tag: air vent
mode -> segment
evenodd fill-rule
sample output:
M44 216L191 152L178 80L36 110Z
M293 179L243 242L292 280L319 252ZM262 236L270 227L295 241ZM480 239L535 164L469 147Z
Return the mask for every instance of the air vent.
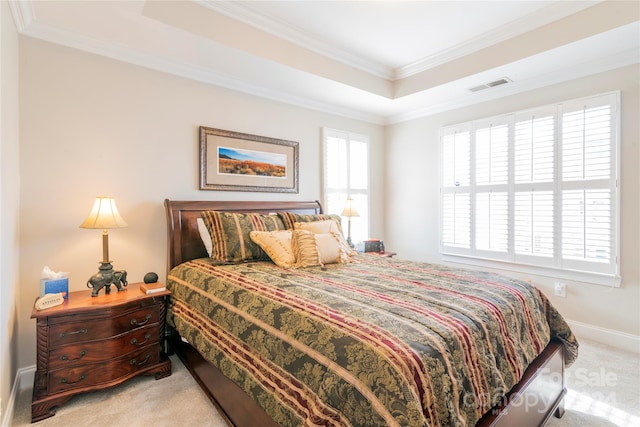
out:
M495 87L506 84L512 82L512 80L506 77L501 79L494 81L481 85L473 87L469 89L472 92L476 92L487 89Z

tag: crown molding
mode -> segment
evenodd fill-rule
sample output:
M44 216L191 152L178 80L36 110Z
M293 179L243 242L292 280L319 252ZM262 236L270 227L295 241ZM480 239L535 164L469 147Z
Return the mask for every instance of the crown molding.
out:
M35 20L35 14L33 9L32 0L9 0L9 6L15 24L18 32L21 33Z
M231 18L260 29L282 39L307 49L378 77L393 81L403 79L448 62L465 56L487 47L522 34L592 6L605 0L596 0L557 2L501 27L437 53L394 70L376 62L361 57L329 44L320 41L288 23L282 21L258 11L248 3L240 3L227 1L205 0L191 0L194 2Z
M496 44L510 39L575 13L599 3L604 0L590 0L592 1L578 2L569 1L553 3L548 6L508 24L485 33L465 42L456 45L435 54L399 68L395 70L394 80L400 80L473 53Z
M416 119L434 114L532 90L542 87L640 62L640 52L634 49L545 75L523 81L517 82L485 92L481 92L444 101L426 102L399 114L370 113L354 108L340 106L334 103L318 101L282 90L268 88L185 61L158 54L146 52L122 45L93 38L77 33L44 24L37 21L30 0L11 0L10 5L13 17L20 33L29 36L76 49L189 79L281 103L379 125L388 125ZM422 96L418 92L415 96ZM393 100L388 104L392 106Z
M516 82L484 92L479 92L469 96L434 104L424 108L416 109L404 113L388 116L385 125L390 125L417 119L440 113L522 93L565 82L640 63L640 52L635 49L631 49L608 57L569 67L559 72L550 73L520 82Z
M366 113L359 110L341 107L333 104L320 102L304 97L262 87L202 67L157 55L142 52L123 46L88 37L75 33L58 29L37 22L33 22L20 33L29 36L94 54L197 81L286 104L380 125L385 123L384 117L379 115Z
M256 28L325 57L332 59L380 78L392 80L395 74L393 69L349 52L327 43L322 42L296 27L263 13L259 12L248 3L241 3L229 1L203 0L191 0L195 3L231 18Z

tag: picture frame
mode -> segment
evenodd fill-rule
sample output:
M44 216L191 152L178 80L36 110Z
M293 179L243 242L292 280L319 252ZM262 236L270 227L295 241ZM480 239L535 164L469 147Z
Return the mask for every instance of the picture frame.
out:
M248 134L201 126L199 130L200 150L200 190L298 193L299 177L299 142L292 141Z

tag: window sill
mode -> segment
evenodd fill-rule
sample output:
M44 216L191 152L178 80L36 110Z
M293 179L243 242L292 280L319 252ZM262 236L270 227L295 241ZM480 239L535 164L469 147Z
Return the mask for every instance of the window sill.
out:
M449 254L441 253L442 261L449 263L468 265L479 267L488 268L547 277L553 279L574 281L589 284L593 284L611 287L620 287L621 283L621 276L570 270L562 270L550 267L536 266L506 262L488 259Z

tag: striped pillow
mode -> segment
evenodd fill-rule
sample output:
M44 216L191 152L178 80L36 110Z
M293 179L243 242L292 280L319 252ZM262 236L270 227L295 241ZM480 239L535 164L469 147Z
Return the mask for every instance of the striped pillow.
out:
M259 231L272 231L285 229L283 222L277 215L267 215L252 213L237 213L217 211L202 211L201 216L210 234L213 246L211 255L212 259L229 262L235 262L257 260L268 260L269 258L261 248L250 237L250 232L254 230Z
M334 214L298 214L291 212L278 212L279 217L281 218L286 228L292 230L295 228L294 225L297 222L311 222L318 221L333 220L337 221L340 232L342 233L341 222L341 216Z

